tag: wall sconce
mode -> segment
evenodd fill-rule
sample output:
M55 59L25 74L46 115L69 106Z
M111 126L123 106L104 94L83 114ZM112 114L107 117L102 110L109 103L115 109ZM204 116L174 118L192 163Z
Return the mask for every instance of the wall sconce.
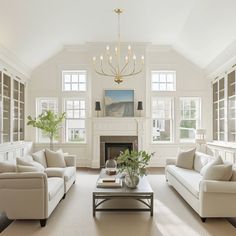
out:
M141 113L143 109L143 102L142 101L138 101L138 103L137 110L139 111L139 115L141 118Z
M101 106L100 101L96 101L95 104L95 111L97 111L97 117L99 117L99 113L101 110Z

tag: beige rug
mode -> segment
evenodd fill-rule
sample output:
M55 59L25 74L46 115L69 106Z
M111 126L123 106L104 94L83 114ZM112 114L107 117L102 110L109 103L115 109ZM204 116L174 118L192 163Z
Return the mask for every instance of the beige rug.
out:
M39 221L14 221L1 235L14 236L25 236L29 235L36 236L42 235L53 236L139 236L157 236L161 235L168 236L210 236L236 235L236 229L224 219L207 219L207 223L202 223L199 216L187 204L178 194L173 188L168 185L165 181L164 175L149 175L148 179L155 193L155 201L154 216L151 218L149 213L142 212L138 213L123 212L115 213L107 212L97 213L94 219L92 215L92 192L98 175L79 173L77 177L77 182L70 190L67 195L65 200L61 201L48 220L46 227L42 228L40 226Z

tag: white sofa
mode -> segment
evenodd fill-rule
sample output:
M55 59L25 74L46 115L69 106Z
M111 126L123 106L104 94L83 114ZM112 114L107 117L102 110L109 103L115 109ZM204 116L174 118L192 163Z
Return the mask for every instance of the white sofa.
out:
M195 153L193 169L186 169L179 167L175 166L176 160L168 159L166 165L166 179L177 191L186 201L200 216L204 223L207 217L236 217L236 169L233 169L233 174L230 181L225 181L203 180L200 171L202 167L212 160L213 157L202 153L197 152Z
M7 167L8 164L3 163L3 169L6 169L7 173L0 173L0 210L5 212L9 219L39 219L42 227L46 225L46 221L61 199L65 198L67 192L75 181L76 180L76 176L75 155L70 155L64 156L66 165L66 167L62 168L52 167L48 168L45 155L45 150L40 151L32 154L34 160L41 164L43 163L44 169L37 172L23 172L19 173L15 171L17 168L13 166ZM25 165L26 171L29 166ZM28 156L27 159L31 159Z

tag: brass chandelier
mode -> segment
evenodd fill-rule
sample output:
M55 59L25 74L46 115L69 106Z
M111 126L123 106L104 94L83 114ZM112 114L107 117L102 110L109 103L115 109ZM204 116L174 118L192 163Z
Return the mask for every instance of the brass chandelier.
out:
M144 56L141 56L141 60L138 64L136 56L132 50L130 45L128 46L128 50L126 55L123 59L123 62L121 59L121 53L120 32L120 15L123 11L120 9L116 9L113 11L117 14L118 18L118 38L117 45L114 49L114 51L110 51L110 45L106 46L106 50L104 54L101 54L99 60L95 57L93 57L93 62L94 68L96 73L100 75L109 77L113 77L115 82L119 84L122 82L124 77L128 77L136 75L142 72L144 63Z

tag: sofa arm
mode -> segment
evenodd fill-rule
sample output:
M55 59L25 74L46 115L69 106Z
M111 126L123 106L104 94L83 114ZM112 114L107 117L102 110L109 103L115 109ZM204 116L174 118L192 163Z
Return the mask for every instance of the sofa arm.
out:
M66 166L75 166L76 168L76 155L65 155L64 158L65 158Z
M200 192L213 193L225 193L236 194L236 182L232 181L222 181L206 180L202 180L200 184Z
M166 166L169 165L176 165L176 159L172 159L168 158L167 160L166 158Z
M65 168L61 168L51 167L52 168L47 168L43 171L47 174L47 177L57 177L64 178Z
M4 173L0 174L0 189L39 189L46 188L47 190L47 177L45 173L39 172L27 172L23 173Z

